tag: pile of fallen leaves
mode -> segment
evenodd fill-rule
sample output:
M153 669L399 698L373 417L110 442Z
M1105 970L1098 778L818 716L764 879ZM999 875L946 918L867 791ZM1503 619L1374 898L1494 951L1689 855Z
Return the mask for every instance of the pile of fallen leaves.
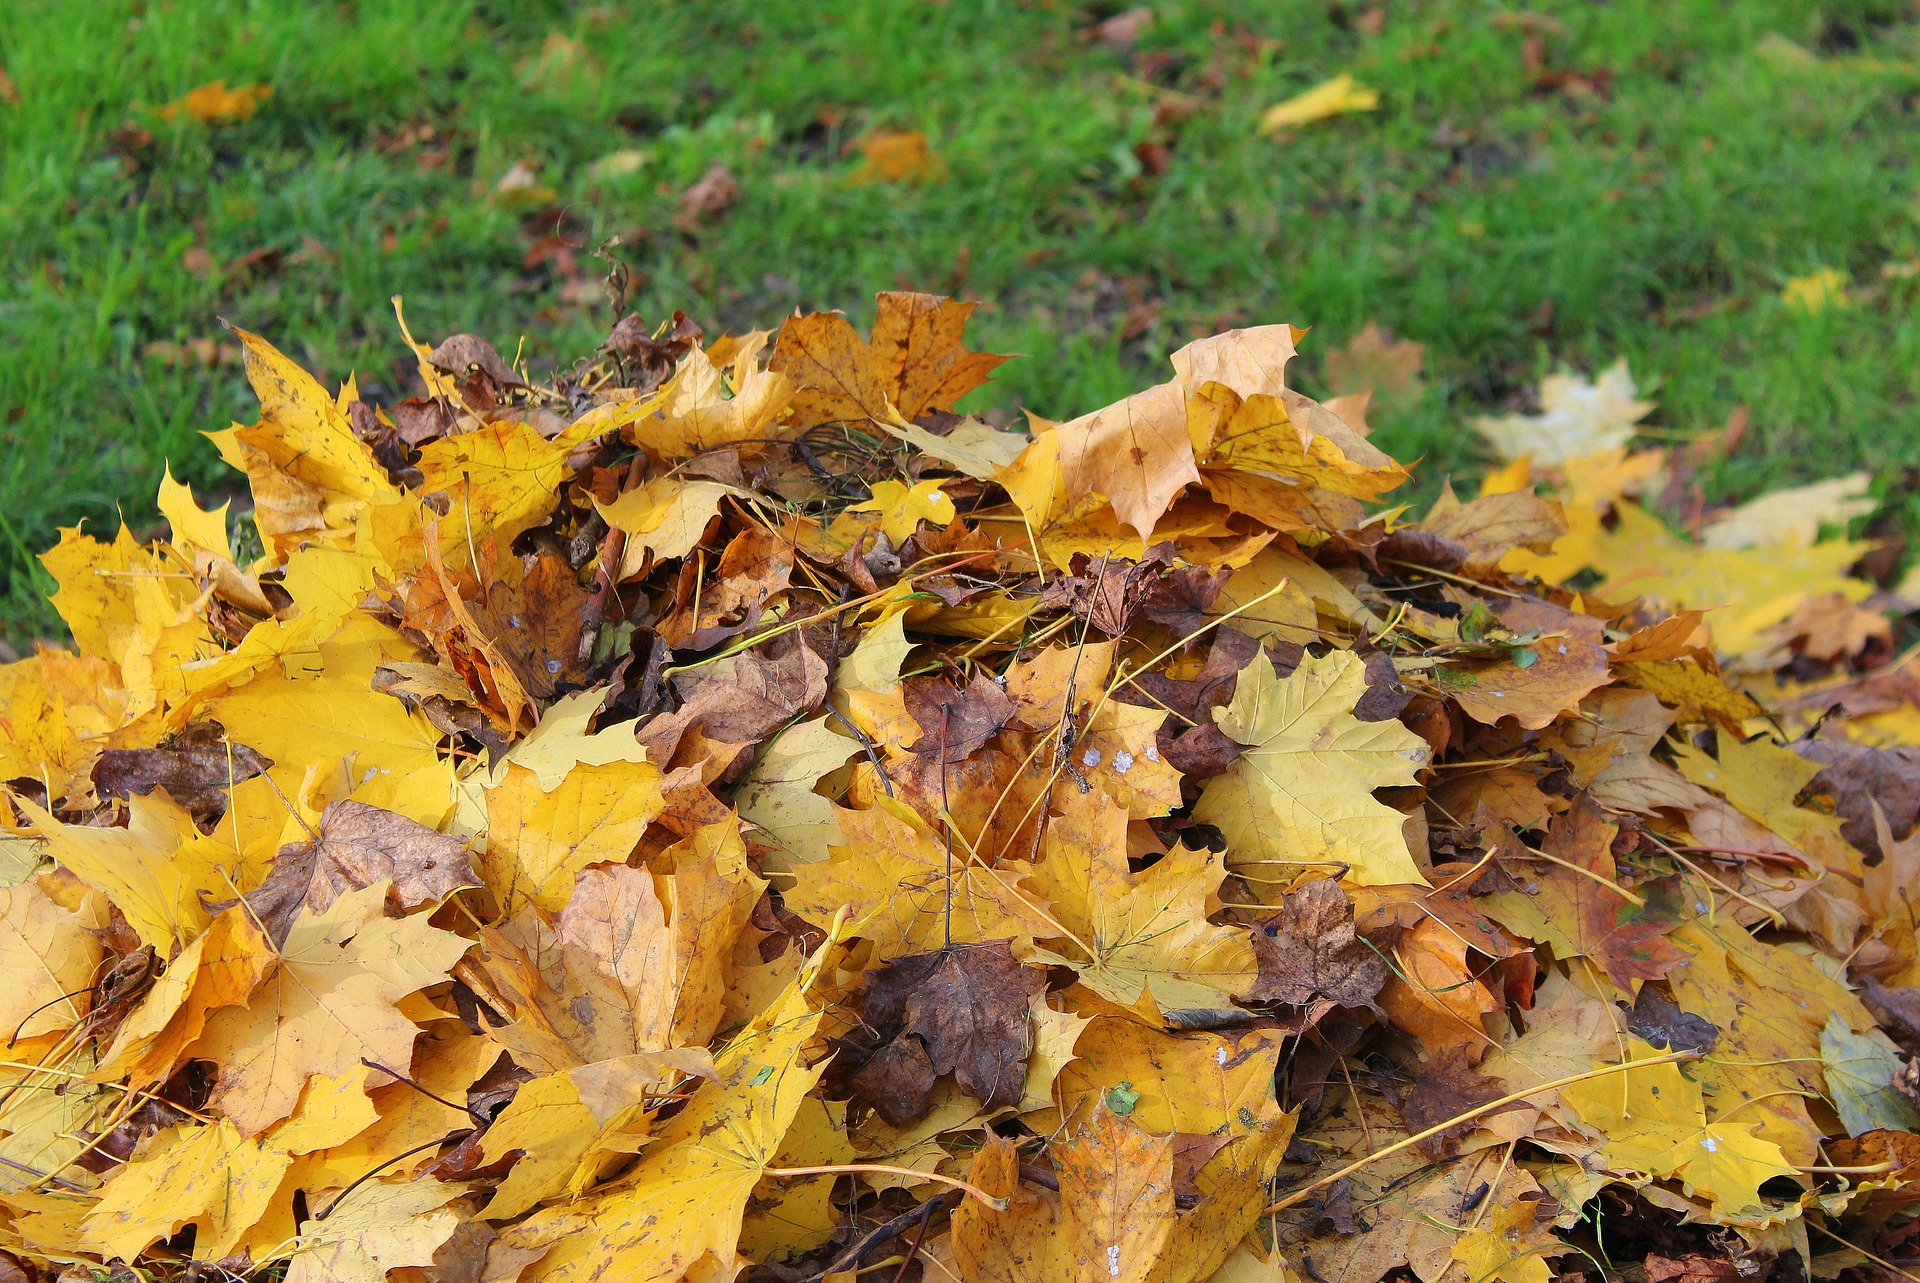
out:
M250 484L257 543L167 479L164 540L70 532L44 557L74 641L1 670L0 1280L534 1283L539 1280L1311 1280L1326 1283L1905 1277L1920 1220L1918 949L1920 668L1894 651L1902 590L1855 576L1888 559L1823 531L1860 511L1857 477L1712 513L1689 479L1739 428L1670 451L1629 449L1645 413L1625 368L1546 381L1538 410L1478 424L1506 467L1419 515L1387 499L1409 472L1368 441L1364 394L1317 404L1284 381L1300 332L1282 324L1218 334L1173 354L1174 379L1076 420L1005 431L952 411L1004 358L964 347L965 304L886 293L870 340L833 312L706 344L693 324L622 319L597 355L541 386L473 335L417 346L420 396L385 408L323 387L258 336L239 332L261 418L213 437Z

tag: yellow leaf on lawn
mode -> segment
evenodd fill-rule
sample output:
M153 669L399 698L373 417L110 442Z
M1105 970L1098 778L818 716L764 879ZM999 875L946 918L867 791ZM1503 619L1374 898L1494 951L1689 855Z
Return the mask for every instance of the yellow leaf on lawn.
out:
M1280 680L1263 650L1240 675L1232 703L1214 712L1217 724L1229 738L1249 747L1225 773L1208 782L1193 817L1219 827L1238 864L1266 863L1261 876L1272 877L1287 866L1346 865L1345 876L1360 885L1424 882L1401 832L1404 816L1374 799L1373 788L1411 784L1431 753L1424 741L1397 721L1361 722L1352 713L1366 687L1364 662L1352 652L1336 651L1324 657L1306 656L1293 674Z
M603 1279L676 1279L700 1269L722 1269L732 1265L746 1203L824 1068L824 1059L805 1069L800 1058L816 1036L821 1017L798 984L731 1042L715 1061L717 1081L701 1085L683 1111L659 1128L620 1188L540 1212L501 1233L496 1248L542 1253L521 1276L525 1283L588 1283Z
M142 1155L117 1168L103 1186L101 1201L85 1219L81 1247L105 1257L132 1261L153 1242L170 1237L188 1224L196 1225L195 1251L214 1261L230 1255L248 1229L263 1216L291 1160L286 1153L246 1138L232 1122L223 1120L214 1125L181 1124L154 1138Z
M946 164L932 148L925 133L919 130L899 131L880 129L859 140L858 147L863 157L861 164L847 179L853 185L880 183L905 183L920 185L940 181L947 173Z
M1780 296L1783 303L1791 310L1811 315L1831 308L1844 308L1849 302L1847 295L1848 274L1840 269L1824 268L1805 275L1789 279L1782 288Z
M204 124L222 124L248 119L272 93L272 86L263 82L242 85L229 88L223 78L194 88L181 97L161 107L160 114L167 118L187 116Z
M343 1074L365 1059L389 1066L409 1063L417 1028L394 1005L403 998L442 979L470 942L428 925L423 915L394 920L384 916L385 882L342 894L324 914L301 913L292 924L275 970L242 1006L223 1007L211 1014L195 1052L219 1065L219 1079L207 1107L229 1118L246 1135L255 1135L292 1113L309 1078Z
M1639 421L1654 409L1654 402L1635 399L1636 389L1624 357L1590 382L1568 372L1545 376L1538 389L1542 413L1478 417L1474 425L1499 458L1506 460L1527 456L1535 467L1555 468L1576 457L1593 455L1627 446Z
M487 846L475 866L486 886L492 890L503 915L511 916L529 903L548 910L560 910L572 893L575 875L591 863L625 861L649 823L665 809L658 770L647 762L619 761L575 765L552 791L543 790L539 774L511 764L501 782L486 792Z
M1350 73L1342 73L1310 89L1271 107L1262 114L1259 129L1262 134L1269 134L1343 114L1371 111L1379 106L1378 92L1359 84Z

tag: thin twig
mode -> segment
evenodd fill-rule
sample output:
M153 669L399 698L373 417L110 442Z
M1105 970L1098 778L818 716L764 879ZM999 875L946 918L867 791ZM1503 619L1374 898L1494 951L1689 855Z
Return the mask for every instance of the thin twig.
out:
M1460 1123L1525 1099L1530 1096L1590 1079L1639 1068L1700 1059L1702 1053L1688 1049L1646 1059L1627 1061L1556 1079L1488 1101L1376 1151L1306 1185L1269 1205L1265 1211L1272 1213L1297 1205L1313 1192L1348 1176L1381 1159L1429 1139Z

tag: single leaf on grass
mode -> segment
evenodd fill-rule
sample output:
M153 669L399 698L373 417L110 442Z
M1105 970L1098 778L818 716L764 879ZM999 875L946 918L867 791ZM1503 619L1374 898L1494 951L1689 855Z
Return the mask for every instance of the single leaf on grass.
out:
M1323 658L1308 655L1290 677L1280 679L1263 651L1240 675L1233 701L1213 714L1226 736L1248 747L1226 772L1207 783L1193 818L1219 827L1238 863L1261 859L1276 868L1292 865L1347 866L1343 875L1362 885L1423 882L1402 834L1403 815L1373 798L1374 788L1410 784L1431 755L1426 742L1396 721L1362 723L1352 713L1366 689L1364 662L1351 652L1337 651Z
M1474 425L1501 459L1529 456L1536 467L1551 467L1577 456L1591 455L1625 446L1635 434L1637 422L1653 410L1654 402L1635 400L1635 388L1624 357L1591 383L1572 374L1558 373L1545 377L1538 388L1542 412L1536 415L1481 416Z
M1259 129L1264 136L1343 114L1371 111L1378 107L1378 92L1358 83L1350 73L1342 73L1310 89L1271 107L1262 114Z

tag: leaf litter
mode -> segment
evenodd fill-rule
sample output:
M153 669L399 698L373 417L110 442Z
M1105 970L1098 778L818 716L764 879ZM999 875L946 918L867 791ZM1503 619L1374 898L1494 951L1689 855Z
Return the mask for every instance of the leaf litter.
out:
M1173 379L1074 420L1001 431L957 409L1005 358L966 347L967 304L894 292L866 338L836 312L708 342L690 320L621 317L601 352L542 385L472 334L416 345L420 395L390 408L323 387L259 336L238 331L261 417L211 435L249 482L262 557L243 562L227 518L167 478L165 540L68 530L44 559L75 644L1 667L0 947L10 1039L0 1078L0 1268L9 1278L497 1283L615 1279L1309 1280L1334 1283L1905 1276L1920 1198L1920 936L1909 898L1920 869L1920 675L1893 642L1913 599L1852 573L1870 549L1841 532L1863 506L1857 478L1761 500L1676 535L1660 516L1736 430L1673 451L1633 446L1646 413L1624 365L1542 386L1541 413L1480 421L1503 463L1466 499L1449 484L1422 517L1392 499L1410 472L1367 439L1364 395L1419 396L1419 348L1370 332L1330 363L1344 396L1322 406L1285 381L1301 330L1269 325L1202 338L1173 354Z

